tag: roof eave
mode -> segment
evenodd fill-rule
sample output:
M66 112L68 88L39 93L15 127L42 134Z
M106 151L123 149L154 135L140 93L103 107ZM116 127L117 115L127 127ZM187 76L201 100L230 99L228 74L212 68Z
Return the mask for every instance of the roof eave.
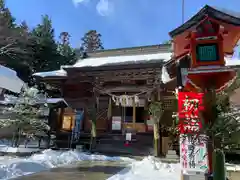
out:
M164 60L160 60L157 62L152 62L154 63L148 62L144 63L128 64L114 65L116 64L109 65L95 66L97 67L92 66L78 67L64 67L64 70L68 71L66 72L73 71L89 72L98 71L105 71L120 70L125 69L123 70L132 69L137 69L150 68L159 66L160 67L164 64Z
M179 34L180 34L190 28L196 25L208 15L208 16L226 23L229 23L238 26L240 26L240 18L234 16L221 11L210 6L207 5L203 7L199 12L186 22L177 28L170 32L169 33L169 34L172 38Z

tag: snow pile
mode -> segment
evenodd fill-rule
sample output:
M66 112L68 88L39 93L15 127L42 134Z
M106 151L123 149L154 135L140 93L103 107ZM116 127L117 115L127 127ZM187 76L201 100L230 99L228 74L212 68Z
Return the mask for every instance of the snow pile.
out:
M153 157L150 156L145 158L141 161L134 162L128 167L121 171L117 174L109 178L108 180L138 180L142 179L147 180L180 180L180 165L178 164L173 164L163 163Z
M11 147L12 143L12 142L6 139L2 139L1 141L0 139L0 153L29 153L40 152L40 149L38 147L38 141L34 140L29 141L26 145L26 147L24 143L24 142L19 145L19 147ZM46 142L42 141L40 144L40 147L46 147Z
M175 164L172 164L164 163L157 159L153 157L150 156L145 158L141 161L136 161L134 162L126 168L121 171L108 179L106 180L180 180L181 176L180 164L179 163ZM227 171L240 171L240 165L226 163L226 167Z
M10 157L4 156L0 157L0 180L4 180L34 173L43 171L48 170L51 168L54 168L71 164L74 164L80 161L122 161L133 162L133 160L129 158L119 157L110 157L102 155L91 154L87 154L82 152L74 151L60 151L46 150L39 154L35 154L27 158Z

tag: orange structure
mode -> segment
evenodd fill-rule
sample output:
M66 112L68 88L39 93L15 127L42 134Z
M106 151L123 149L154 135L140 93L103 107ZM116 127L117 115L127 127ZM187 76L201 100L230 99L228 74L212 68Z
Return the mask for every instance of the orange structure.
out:
M216 119L212 111L212 108L215 104L214 93L221 91L234 80L236 73L234 70L225 66L225 56L233 55L234 49L240 37L240 15L238 16L234 13L225 12L207 5L202 9L198 13L185 23L169 33L173 40L173 53L174 51L173 60L177 65L180 76L182 88L183 91L200 92L205 93L206 99L205 97L203 118L205 119L210 127ZM209 171L212 172L212 156L211 156L213 148L212 142L208 142Z
M240 36L240 18L233 14L229 14L225 12L218 10L207 5L188 21L176 29L169 33L173 40L173 46L174 58L176 61L184 58L185 56L189 56L191 60L190 60L187 74L184 74L187 79L185 86L185 90L190 91L199 91L203 90L212 86L218 91L222 90L235 76L235 72L231 70L224 68L225 64L224 56L229 55L233 55L233 50L237 43Z

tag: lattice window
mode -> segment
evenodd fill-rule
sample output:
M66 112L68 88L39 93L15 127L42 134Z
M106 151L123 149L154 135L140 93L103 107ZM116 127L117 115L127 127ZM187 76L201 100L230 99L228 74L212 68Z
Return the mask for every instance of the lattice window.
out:
M172 99L164 99L163 102L163 108L166 109L172 109L173 107L174 100Z

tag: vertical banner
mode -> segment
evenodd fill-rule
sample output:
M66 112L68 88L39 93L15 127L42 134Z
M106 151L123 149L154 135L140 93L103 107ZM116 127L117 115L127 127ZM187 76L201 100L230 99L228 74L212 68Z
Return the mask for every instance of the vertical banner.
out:
M178 95L178 110L179 126L179 130L181 134L194 133L199 132L199 131L202 127L202 119L200 119L199 114L200 111L203 111L204 107L203 106L203 93L185 92L179 92Z
M74 140L78 140L80 136L81 124L82 119L83 121L83 117L84 111L82 110L77 110L75 118L75 126L73 130L74 136Z
M187 92L178 92L178 114L179 122L178 126L180 134L180 160L181 166L183 170L190 170L205 171L208 169L207 148L206 143L207 145L207 136L199 133L203 125L202 119L200 118L199 113L204 110L203 103L203 93Z

